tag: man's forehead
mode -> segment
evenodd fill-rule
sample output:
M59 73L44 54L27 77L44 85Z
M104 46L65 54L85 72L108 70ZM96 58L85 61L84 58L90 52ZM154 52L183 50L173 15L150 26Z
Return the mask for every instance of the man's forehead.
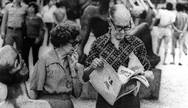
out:
M130 25L130 19L129 21L125 20L118 19L114 19L113 21L115 25L123 26L127 26Z
M113 19L114 23L114 24L124 26L130 25L129 24L131 20L131 16L129 10L123 5L116 5L115 7L116 9L114 13Z

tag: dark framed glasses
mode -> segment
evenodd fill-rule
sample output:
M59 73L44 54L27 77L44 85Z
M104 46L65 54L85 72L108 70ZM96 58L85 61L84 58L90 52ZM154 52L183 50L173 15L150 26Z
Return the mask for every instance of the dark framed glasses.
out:
M110 19L111 25L114 25L112 26L116 29L115 30L120 32L124 31L125 32L131 29L132 25L131 21L129 21L129 24L125 26L117 25L111 20Z
M127 31L131 29L131 23L127 26L123 26L115 25L115 29L120 32L123 31Z
M74 48L78 43L79 45L79 41L77 40L70 40L69 42L71 43Z

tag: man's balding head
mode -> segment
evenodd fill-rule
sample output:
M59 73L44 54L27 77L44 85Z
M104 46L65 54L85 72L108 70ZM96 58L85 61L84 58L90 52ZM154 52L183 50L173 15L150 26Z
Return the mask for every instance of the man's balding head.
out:
M124 26L129 24L132 18L131 19L131 15L128 9L122 4L117 4L113 6L110 8L110 15L113 21L116 25L119 25Z

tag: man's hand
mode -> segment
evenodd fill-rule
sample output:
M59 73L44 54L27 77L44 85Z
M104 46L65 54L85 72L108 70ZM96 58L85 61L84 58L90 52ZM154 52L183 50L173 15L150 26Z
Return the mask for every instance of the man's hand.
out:
M179 35L179 39L182 39L184 35L184 32L183 32Z
M34 43L37 44L40 42L40 38L36 38Z
M148 70L148 71L143 72L145 73L144 76L148 79L152 81L154 80L154 76L153 72Z
M4 41L5 35L4 33L1 33L1 37Z
M9 72L12 74L13 74L22 69L22 68L24 64L24 62L21 57L21 54L17 55L20 57L16 59L14 65L13 69Z
M92 64L90 66L92 69L103 68L104 64L102 60L98 58L95 58L92 62Z

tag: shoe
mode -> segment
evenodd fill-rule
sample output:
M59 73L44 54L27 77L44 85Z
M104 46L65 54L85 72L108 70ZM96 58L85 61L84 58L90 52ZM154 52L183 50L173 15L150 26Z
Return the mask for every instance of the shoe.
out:
M176 63L174 62L170 62L170 64L174 65Z
M182 63L178 63L179 66L182 66Z

